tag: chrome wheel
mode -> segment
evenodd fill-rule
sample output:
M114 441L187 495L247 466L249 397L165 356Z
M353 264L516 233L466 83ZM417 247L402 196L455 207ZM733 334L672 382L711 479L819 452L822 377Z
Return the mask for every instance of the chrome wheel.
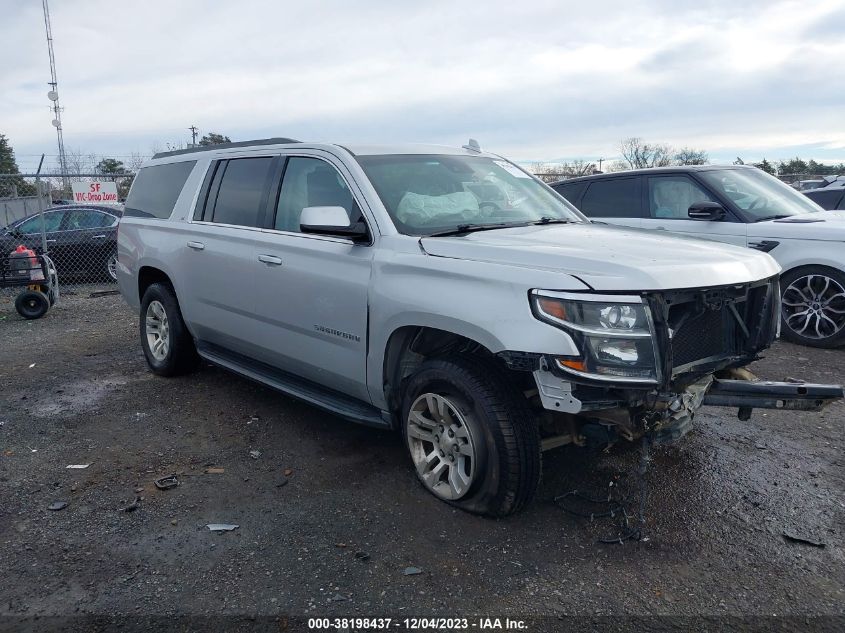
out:
M107 263L107 272L109 276L112 280L117 281L117 254L115 253L108 258Z
M845 326L845 289L837 280L822 274L808 274L793 281L783 293L782 302L783 319L788 328L799 336L816 340L829 338L841 332Z
M432 393L424 393L415 400L410 409L406 425L408 443L412 459L423 483L438 497L448 500L457 500L467 494L473 483L477 468L476 450L471 431L464 418L455 405L443 396Z
M170 334L168 320L166 312L161 302L155 300L150 302L147 309L145 319L145 329L148 347L154 358L158 361L163 361L167 356L170 345Z

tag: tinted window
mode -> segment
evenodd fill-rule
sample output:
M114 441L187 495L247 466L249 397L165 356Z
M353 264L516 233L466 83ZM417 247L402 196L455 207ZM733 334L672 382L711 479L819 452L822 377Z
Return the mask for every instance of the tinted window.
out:
M359 211L353 209L355 204L351 193L337 171L325 161L313 158L294 157L289 159L284 174L274 225L277 230L300 232L300 217L303 208L313 206L339 206L344 208L350 217L350 223L358 220Z
M42 232L42 219L40 214L25 221L18 225L17 230L24 234L33 234ZM59 211L57 212L49 212L44 214L44 224L46 232L58 231L65 211Z
M839 210L845 209L845 196L844 194L842 198L841 198L837 207Z
M165 218L169 217L190 173L197 161L184 161L163 165L159 165L142 168L136 176L126 201L125 215L132 216Z
M92 210L79 209L67 211L67 220L64 227L67 230L75 230L108 227L115 223L115 218L107 214Z
M665 219L689 219L688 212L690 206L695 203L706 201L715 201L710 195L689 177L681 175L648 177L648 195L650 215L654 218Z
M553 187L556 191L565 197L570 202L577 205L578 200L586 187L588 183L581 181L582 182L564 183L560 184Z
M273 158L265 157L229 160L225 166L213 210L212 221L218 223L255 227L263 225L262 201L264 200Z
M590 183L581 203L581 209L584 214L590 217L640 217L639 178L619 178Z
M821 207L828 210L834 209L842 194L841 190L835 190L827 191L822 190L818 191L808 192L805 195Z

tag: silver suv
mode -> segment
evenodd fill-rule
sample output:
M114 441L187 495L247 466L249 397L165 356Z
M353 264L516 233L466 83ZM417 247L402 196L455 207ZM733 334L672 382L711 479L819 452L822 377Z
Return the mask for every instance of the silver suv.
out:
M534 495L540 479L542 450L570 443L673 439L683 435L702 402L738 407L744 419L754 407L819 408L843 392L839 387L751 382L740 369L776 338L779 266L769 255L737 247L592 223L553 190L502 157L481 151L474 141L460 149L427 146L357 147L272 139L158 154L139 171L129 194L118 237L118 279L123 296L140 312L141 345L151 370L165 377L192 371L199 357L353 421L401 431L420 481L435 496L471 512L501 516L522 508Z

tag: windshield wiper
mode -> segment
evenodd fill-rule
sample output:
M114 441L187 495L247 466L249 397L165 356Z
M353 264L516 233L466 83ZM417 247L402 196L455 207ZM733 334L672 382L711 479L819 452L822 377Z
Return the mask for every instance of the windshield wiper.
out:
M470 223L457 225L455 228L437 232L426 235L425 237L437 237L457 235L474 232L504 228L526 226L527 222L520 222L518 223L504 223L476 224Z
M572 220L563 218L553 218L548 216L544 216L539 219L531 224L537 225L558 224L565 224L574 223Z
M793 217L793 214L777 214L775 215L767 216L760 218L755 219L754 222L759 222L771 220L783 219Z

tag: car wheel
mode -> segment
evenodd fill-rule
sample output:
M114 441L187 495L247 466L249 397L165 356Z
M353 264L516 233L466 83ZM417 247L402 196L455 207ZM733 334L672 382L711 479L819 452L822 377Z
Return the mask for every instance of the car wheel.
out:
M426 361L408 380L404 389L402 416L403 435L418 476L424 487L438 498L469 512L492 516L504 516L520 510L532 499L539 485L541 470L539 429L524 398L509 383L503 371L490 361L476 358L453 357Z
M111 281L117 281L117 253L115 252L110 255L106 261L106 273Z
M783 338L796 343L813 347L832 348L845 345L845 273L831 268L816 266L806 266L789 271L781 277L781 334Z
M40 318L46 314L50 307L50 301L47 295L42 292L35 290L27 290L17 295L15 302L15 307L18 313L24 318L30 320Z
M161 283L154 283L147 288L142 299L140 314L140 332L142 348L148 364L154 373L164 376L173 376L189 373L195 369L199 360L193 340L184 324L175 294L169 285Z

